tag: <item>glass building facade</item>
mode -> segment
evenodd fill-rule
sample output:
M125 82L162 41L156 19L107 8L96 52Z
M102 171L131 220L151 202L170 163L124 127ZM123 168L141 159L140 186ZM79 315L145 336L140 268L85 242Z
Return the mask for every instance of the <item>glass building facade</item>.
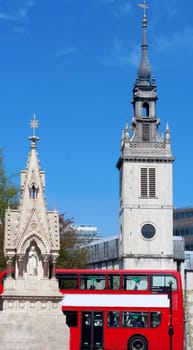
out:
M193 251L193 207L188 207L190 208L186 208L174 209L173 218L173 235L178 237L180 236L184 238L185 244L185 250L188 251Z

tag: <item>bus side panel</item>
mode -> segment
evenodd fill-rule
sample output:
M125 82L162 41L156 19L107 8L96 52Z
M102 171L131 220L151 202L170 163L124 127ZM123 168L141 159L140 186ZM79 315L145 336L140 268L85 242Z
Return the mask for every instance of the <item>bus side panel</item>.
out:
M144 336L148 343L148 350L170 350L171 348L170 344L169 325L169 319L170 321L169 313L169 309L165 310L162 310L162 321L159 327L153 328L139 328L109 327L105 327L104 338L104 350L124 350L128 349L128 345L129 339L137 334ZM184 336L183 331L183 323L179 321L179 316L176 311L174 313L173 322L174 336L172 336L172 349L177 350L184 350L183 343ZM106 323L107 325L107 318Z
M79 327L70 327L70 349L68 350L80 350L80 331Z
M108 329L106 329L104 335L104 349L119 350L123 350L127 349L128 340L129 338L129 334L128 330L122 330L119 328L115 328L110 330Z

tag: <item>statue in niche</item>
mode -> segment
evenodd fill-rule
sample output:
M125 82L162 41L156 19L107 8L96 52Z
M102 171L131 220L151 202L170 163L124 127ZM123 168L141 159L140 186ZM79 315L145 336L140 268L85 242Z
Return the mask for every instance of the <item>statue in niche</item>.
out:
M29 276L35 276L37 275L38 261L38 256L36 251L35 246L31 246L30 250L29 250L27 266L27 272Z

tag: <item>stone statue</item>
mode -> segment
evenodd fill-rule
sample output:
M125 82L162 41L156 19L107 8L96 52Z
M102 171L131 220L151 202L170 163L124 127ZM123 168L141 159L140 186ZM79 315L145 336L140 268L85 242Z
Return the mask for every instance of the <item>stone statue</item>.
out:
M38 259L37 253L35 247L33 246L31 246L28 256L27 271L28 275L31 276L35 276L37 275Z

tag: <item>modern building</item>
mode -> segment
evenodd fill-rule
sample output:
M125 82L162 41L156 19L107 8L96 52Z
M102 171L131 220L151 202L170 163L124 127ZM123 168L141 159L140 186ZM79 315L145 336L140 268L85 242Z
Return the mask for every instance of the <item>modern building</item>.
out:
M184 253L185 257L185 261L184 264L185 270L192 270L193 272L193 251L185 251Z
M119 269L120 267L119 241L119 234L114 236L108 237L93 241L87 246L88 252L89 268L96 269ZM193 252L184 251L184 241L183 237L173 237L174 256L174 260L177 266L177 270L181 271L185 261L185 268L189 269L193 269Z
M184 208L174 209L173 216L173 223L174 227L173 228L173 232L174 236L179 237L183 237L185 242L185 250L188 251L193 251L193 207L186 207L188 208Z
M105 238L102 238L96 241L96 240L92 241L87 247L88 251L89 268L99 269L97 268L104 269L119 269L119 236L117 235L118 236L113 236Z
M95 240L99 239L98 232L98 228L96 226L88 225L79 225L75 227L78 237L82 239L91 240Z

